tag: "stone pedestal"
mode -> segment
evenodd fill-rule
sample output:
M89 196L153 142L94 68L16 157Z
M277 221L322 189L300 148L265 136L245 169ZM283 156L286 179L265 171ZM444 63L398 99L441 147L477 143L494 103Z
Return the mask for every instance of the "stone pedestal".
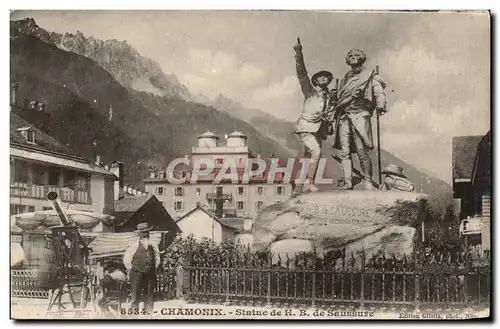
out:
M320 255L334 250L345 249L346 254L356 253L364 249L367 257L377 253L383 253L400 257L404 254L410 254L413 249L413 242L416 230L412 226L416 225L424 209L427 196L422 194L390 191L328 191L301 195L281 203L270 205L261 211L255 221L253 229L253 251L260 251L270 250L283 258L288 254L291 258L295 253L315 251Z

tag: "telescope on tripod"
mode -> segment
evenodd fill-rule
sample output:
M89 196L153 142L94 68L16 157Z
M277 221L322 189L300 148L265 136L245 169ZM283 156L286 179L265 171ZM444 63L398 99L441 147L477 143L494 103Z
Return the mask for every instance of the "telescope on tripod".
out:
M61 299L64 294L68 294L74 310L78 309L82 310L86 303L86 299L90 292L89 286L91 282L88 260L90 250L80 234L77 227L72 219L65 211L62 203L57 192L52 191L47 194L47 200L51 202L59 217L62 225L52 227L52 246L54 254L54 262L53 293L49 301L48 313L57 302L60 310L65 308L62 304ZM79 303L74 298L77 293L81 293Z
M63 206L57 192L52 191L47 194L47 200L51 201L54 207L54 208L58 214L63 225L64 226L75 226L75 224L73 220L68 216L64 210Z

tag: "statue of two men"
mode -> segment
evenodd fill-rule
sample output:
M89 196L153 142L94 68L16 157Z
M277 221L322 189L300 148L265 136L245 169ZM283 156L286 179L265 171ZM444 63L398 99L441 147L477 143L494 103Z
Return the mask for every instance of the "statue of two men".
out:
M352 189L352 154L356 153L359 159L364 189L373 189L372 178L372 163L368 152L374 148L371 124L371 117L376 110L380 116L386 113L386 106L385 83L376 72L365 68L366 55L361 49L353 49L348 52L345 60L350 69L338 83L338 88L329 90L328 86L333 80L337 81L329 71L321 71L317 73L309 80L299 39L297 44L293 47L295 52L297 74L305 99L301 115L298 120L294 131L299 137L304 147L306 157L310 158L308 172L309 188L304 191L317 191L314 181L321 152L322 142L329 133L333 135L333 147L339 149L343 176L339 189Z

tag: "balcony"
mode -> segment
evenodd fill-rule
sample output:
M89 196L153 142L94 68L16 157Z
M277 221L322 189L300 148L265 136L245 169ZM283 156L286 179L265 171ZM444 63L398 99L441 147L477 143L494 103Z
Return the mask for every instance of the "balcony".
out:
M223 200L232 200L232 193L228 193L224 194L224 193L220 195L220 198ZM212 200L217 198L217 194L215 193L207 193L206 196L207 199L212 199Z
M83 190L75 190L68 188L61 188L56 186L46 185L33 185L29 186L23 183L15 183L10 185L10 193L11 197L27 198L42 199L46 199L46 196L48 193L53 191L58 193L60 198L63 202L78 203L87 204L91 204L91 199L89 191Z

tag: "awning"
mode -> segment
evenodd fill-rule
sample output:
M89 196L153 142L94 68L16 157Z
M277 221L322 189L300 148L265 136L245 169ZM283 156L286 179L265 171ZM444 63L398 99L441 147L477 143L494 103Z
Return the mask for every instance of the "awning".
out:
M138 238L137 234L133 232L129 232L125 233L101 233L87 246L93 249L89 256L90 259L105 257L118 256L123 255L125 251L131 244L136 242ZM150 233L150 239L154 244L159 245L161 238L161 234L167 231L155 231Z
M47 210L43 211L38 211L13 215L10 218L14 217L16 221L16 225L23 230L27 231L37 229L41 227L44 228L61 225L61 221L58 213L54 210ZM113 219L114 217L110 215L77 210L73 209L65 209L66 214L72 219L79 228L87 229L95 227L102 221L108 221Z

